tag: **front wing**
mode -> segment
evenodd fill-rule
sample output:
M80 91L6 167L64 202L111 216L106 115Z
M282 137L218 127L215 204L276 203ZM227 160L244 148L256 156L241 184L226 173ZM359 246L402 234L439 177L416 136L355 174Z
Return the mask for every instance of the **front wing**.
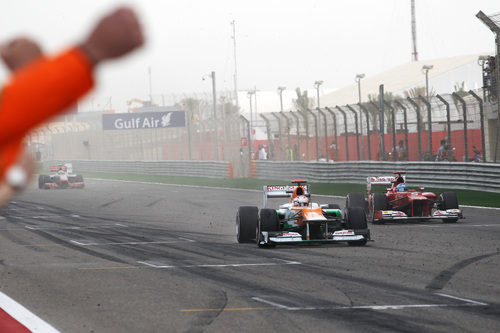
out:
M71 189L71 188L80 189L84 188L84 183L82 182L68 182L66 186L65 187L61 186L56 183L46 183L43 185L45 188L46 189L62 189L66 188Z
M437 210L433 212L431 216L409 216L401 211L389 210L385 210L375 211L374 218L374 222L391 221L421 221L433 219L448 220L455 220L460 218L464 218L460 209L449 209L447 210Z
M311 242L331 242L335 243L340 242L346 242L368 240L370 239L369 230L362 230L364 231L342 229L344 230L338 230L334 232L328 233L327 237L323 239L304 239L302 235L298 232L280 231L261 231L259 239L259 245L282 244L293 244Z

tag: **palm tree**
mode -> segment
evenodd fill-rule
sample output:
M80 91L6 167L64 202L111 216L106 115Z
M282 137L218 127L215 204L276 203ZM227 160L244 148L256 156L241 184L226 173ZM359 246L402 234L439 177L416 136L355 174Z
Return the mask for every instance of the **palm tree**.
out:
M387 131L387 133L392 133L392 112L389 107L384 107L384 115ZM384 101L388 103L390 106L394 107L393 102L402 98L396 95L391 92L384 92ZM379 111L373 108L369 108L372 119L374 131L378 126ZM379 94L375 95L368 95L370 101L378 105L379 103Z
M297 99L293 99L293 103L295 107L296 108L300 111L304 112L310 109L314 108L315 103L313 98L308 97L308 95L307 91L303 91L302 93L300 87L296 88Z
M423 123L424 105L422 101L417 97L420 96L426 96L426 88L423 86L418 86L405 91L404 93L405 97L409 97L415 101L418 104L419 108L419 115L418 119L420 119L420 120L417 125L420 131L424 131ZM429 92L429 99L430 101L434 95L435 97L435 93L433 89L432 88Z

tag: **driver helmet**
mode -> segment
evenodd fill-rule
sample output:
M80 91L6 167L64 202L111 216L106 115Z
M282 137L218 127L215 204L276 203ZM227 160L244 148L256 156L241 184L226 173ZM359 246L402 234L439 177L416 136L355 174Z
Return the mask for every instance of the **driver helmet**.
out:
M309 200L309 199L307 196L303 195L298 195L293 201L294 206L299 207L308 206Z
M396 190L399 192L407 191L408 189L407 185L404 183L399 183L401 184L397 185Z

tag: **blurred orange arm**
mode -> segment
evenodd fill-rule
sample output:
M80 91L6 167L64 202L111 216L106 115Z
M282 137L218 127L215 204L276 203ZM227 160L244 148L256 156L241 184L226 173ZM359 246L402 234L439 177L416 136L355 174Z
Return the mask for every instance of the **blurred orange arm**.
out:
M93 87L92 65L86 54L76 47L52 58L43 58L16 72L5 86L0 95L0 178L8 166L14 163L21 149L22 138L32 129L54 116L63 112Z
M62 112L73 104L93 87L92 65L87 56L78 48L73 48L53 58L43 58L20 70L14 74L3 90L0 97L0 151L9 143L19 140L26 135L29 131L50 118Z

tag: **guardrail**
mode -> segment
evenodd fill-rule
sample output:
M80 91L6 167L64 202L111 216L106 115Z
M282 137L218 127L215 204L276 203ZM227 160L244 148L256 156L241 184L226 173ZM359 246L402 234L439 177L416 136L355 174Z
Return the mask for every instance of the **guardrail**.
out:
M395 171L406 171L408 183L413 186L427 186L484 191L495 192L500 192L500 165L485 163L437 162L375 162L371 161L330 163L326 162L286 162L264 161L252 161L252 177L263 179L269 179L289 181L291 179L305 179L311 182L335 183L335 182L364 184L368 176L390 175ZM108 161L75 160L71 161L44 161L44 170L48 170L49 165L72 163L75 172L128 173L155 175L219 178L232 178L232 166L231 162L199 161Z
M484 163L430 162L340 162L335 163L319 162L283 162L255 161L255 177L263 179L278 179L289 180L293 178L302 178L312 182L323 182L332 183L336 182L349 183L366 183L366 178L370 176L390 175L395 171L406 171L408 183L415 186L429 186L483 191L500 192L500 165Z
M229 162L203 161L120 161L116 160L106 161L82 160L57 160L53 161L45 161L43 164L43 170L48 170L50 165L54 165L68 163L72 163L74 173L90 172L113 173L126 173L151 175L174 176L204 177L213 178L232 178L232 164Z

